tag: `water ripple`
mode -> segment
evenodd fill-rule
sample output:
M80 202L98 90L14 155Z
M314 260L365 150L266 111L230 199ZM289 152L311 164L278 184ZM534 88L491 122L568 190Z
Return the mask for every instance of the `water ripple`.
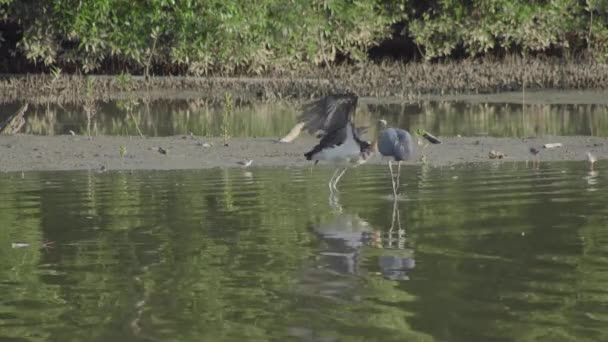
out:
M250 169L89 173L81 172L12 174L0 180L0 216L4 225L0 239L0 288L4 296L0 301L0 323L3 337L50 340L68 337L84 338L82 326L93 340L135 340L146 338L165 340L217 339L220 331L231 330L235 338L283 339L291 334L350 336L373 338L458 340L527 339L531 330L542 336L560 335L601 340L607 337L601 327L606 321L608 233L604 227L608 221L607 178L602 169L591 175L585 163L544 163L539 171L519 163L504 163L496 165L466 165L451 167L402 165L400 199L393 202L390 177L386 166L372 165L349 170L339 185L340 193L331 198L327 184L334 170L329 167L294 169ZM9 248L14 240L26 243L24 248Z

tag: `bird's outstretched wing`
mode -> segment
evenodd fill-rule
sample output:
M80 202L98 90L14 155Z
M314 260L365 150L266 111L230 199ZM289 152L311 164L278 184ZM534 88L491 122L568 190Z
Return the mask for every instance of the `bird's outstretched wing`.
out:
M315 134L322 136L328 133L345 127L347 123L352 121L357 106L358 98L356 94L349 92L331 94L317 100L307 103L303 106L301 114L297 118L299 122L305 122L304 129L310 134Z
M347 129L353 129L346 124L345 126L331 131L323 135L319 143L310 151L304 154L307 160L311 160L313 156L317 153L321 152L324 148L332 148L343 144L347 137Z

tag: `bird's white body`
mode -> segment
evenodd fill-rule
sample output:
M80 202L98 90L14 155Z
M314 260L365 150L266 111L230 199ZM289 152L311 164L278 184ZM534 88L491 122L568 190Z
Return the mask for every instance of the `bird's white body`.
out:
M348 127L347 132L346 140L342 144L331 147L327 147L312 156L311 160L320 160L329 161L337 163L344 162L349 162L354 160L358 160L361 153L361 149L359 145L354 138L353 134L352 127Z

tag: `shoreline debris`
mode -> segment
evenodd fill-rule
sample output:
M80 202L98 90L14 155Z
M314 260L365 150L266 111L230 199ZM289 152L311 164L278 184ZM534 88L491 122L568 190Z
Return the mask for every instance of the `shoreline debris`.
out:
M417 134L423 137L433 144L440 144L442 143L441 140L427 131L423 129L419 129L415 132L417 132Z
M24 116L30 104L26 103L20 107L19 110L9 117L5 122L1 124L0 129L0 134L10 135L17 134L26 123Z
M499 151L493 150L492 149L489 153L489 158L492 159L503 159L507 155Z
M547 149L562 147L563 146L562 143L546 143L548 144L544 144L543 147Z

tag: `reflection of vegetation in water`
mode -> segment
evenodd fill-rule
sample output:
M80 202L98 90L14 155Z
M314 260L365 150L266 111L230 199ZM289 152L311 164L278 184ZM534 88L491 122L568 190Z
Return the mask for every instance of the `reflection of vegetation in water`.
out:
M452 136L461 135L466 136L479 135L523 137L541 135L585 135L608 136L608 117L606 117L606 106L600 105L525 105L525 112L521 104L483 104L460 102L430 102L421 104L401 105L370 106L370 110L375 114L387 117L396 125L411 129L423 127L434 134L445 136Z
M606 340L606 274L605 193L606 175L599 174L596 192L580 191L580 164L566 162L540 174L516 169L523 164L505 164L496 170L404 168L405 194L413 200L400 203L401 217L418 264L410 282L396 283L374 275L376 258L383 250L363 250L361 265L370 272L340 280L358 286L358 301L337 301L295 291L303 269L314 265L320 242L310 231L311 222L325 222L331 219L325 182L331 170L307 176L307 170L217 170L178 172L102 173L43 173L11 174L1 179L0 242L4 247L17 240L35 245L47 239L57 242L52 250L0 248L0 271L3 294L0 319L12 322L3 326L2 335L46 340L59 335L100 340L133 340L133 335L164 340L186 340L243 338L276 339L285 335L290 327L304 327L323 335L356 336L386 340L420 339L455 340L480 340L498 336L513 340L561 335ZM354 170L344 180L343 207L368 221L373 228L386 230L390 226L392 206L383 196L390 193L383 166Z
M91 125L87 121L86 108L76 106L47 104L43 106L30 106L25 132L36 134L66 134L70 129L80 134L86 134L90 126L95 134L114 135L132 135L140 131L147 136L186 134L193 133L197 135L222 137L228 135L235 137L281 136L290 130L295 123L297 108L295 104L284 102L269 104L258 103L246 105L236 105L232 108L225 107L220 103L213 103L203 100L168 100L135 102L129 99L114 102L89 104L95 113ZM361 105L356 117L358 124L370 127L372 134L377 118L384 117L392 124L412 130L423 128L437 135L445 136L468 135L512 136L524 137L538 135L585 135L608 136L608 118L605 105L526 105L524 111L521 104L481 104L461 102L425 102L416 104Z
M221 125L223 141L224 145L228 145L228 139L230 138L231 130L232 125L231 124L234 119L234 102L231 94L227 92L224 96L224 101L222 113L222 125Z

